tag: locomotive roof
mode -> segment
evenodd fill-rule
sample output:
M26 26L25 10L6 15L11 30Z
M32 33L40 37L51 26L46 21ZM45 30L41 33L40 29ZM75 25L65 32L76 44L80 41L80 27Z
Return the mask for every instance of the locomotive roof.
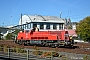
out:
M24 24L32 22L42 22L55 23L65 23L65 20L61 18L54 16L47 16L35 15L23 15L22 18L22 24ZM20 18L19 24L20 26L21 20Z

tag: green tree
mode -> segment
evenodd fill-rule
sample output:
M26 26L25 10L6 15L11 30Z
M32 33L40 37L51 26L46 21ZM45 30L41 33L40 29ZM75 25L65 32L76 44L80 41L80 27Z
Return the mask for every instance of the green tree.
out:
M78 23L76 27L76 33L85 41L90 41L90 16L89 16L85 18Z

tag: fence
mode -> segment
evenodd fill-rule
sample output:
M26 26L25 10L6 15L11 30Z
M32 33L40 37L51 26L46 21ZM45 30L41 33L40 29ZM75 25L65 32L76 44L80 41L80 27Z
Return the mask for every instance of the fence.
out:
M80 54L70 53L64 52L50 51L43 50L35 49L28 49L16 48L12 48L5 46L0 46L0 57L8 58L12 59L25 60L90 60L90 55L84 54Z

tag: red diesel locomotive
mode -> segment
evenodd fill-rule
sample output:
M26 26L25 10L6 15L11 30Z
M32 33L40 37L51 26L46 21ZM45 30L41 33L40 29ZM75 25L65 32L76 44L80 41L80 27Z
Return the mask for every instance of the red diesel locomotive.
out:
M31 30L27 30L21 31L19 32L15 41L15 43L27 45L36 45L45 46L54 47L67 46L73 46L73 40L69 38L69 36L68 31L63 30L61 31L39 31L39 29L37 28L35 28Z

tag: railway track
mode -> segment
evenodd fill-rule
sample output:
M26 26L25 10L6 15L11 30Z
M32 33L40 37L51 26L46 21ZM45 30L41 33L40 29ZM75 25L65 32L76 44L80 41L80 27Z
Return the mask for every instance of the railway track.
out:
M52 50L60 52L67 52L72 53L85 54L89 54L90 56L90 43L79 43L75 44L73 48L65 47L54 48L48 47L38 47L40 46L36 47L41 50ZM21 48L25 48L32 49L36 46L26 46L17 44L12 41L14 40L0 40L0 45L6 45L12 47L17 47L17 46Z

